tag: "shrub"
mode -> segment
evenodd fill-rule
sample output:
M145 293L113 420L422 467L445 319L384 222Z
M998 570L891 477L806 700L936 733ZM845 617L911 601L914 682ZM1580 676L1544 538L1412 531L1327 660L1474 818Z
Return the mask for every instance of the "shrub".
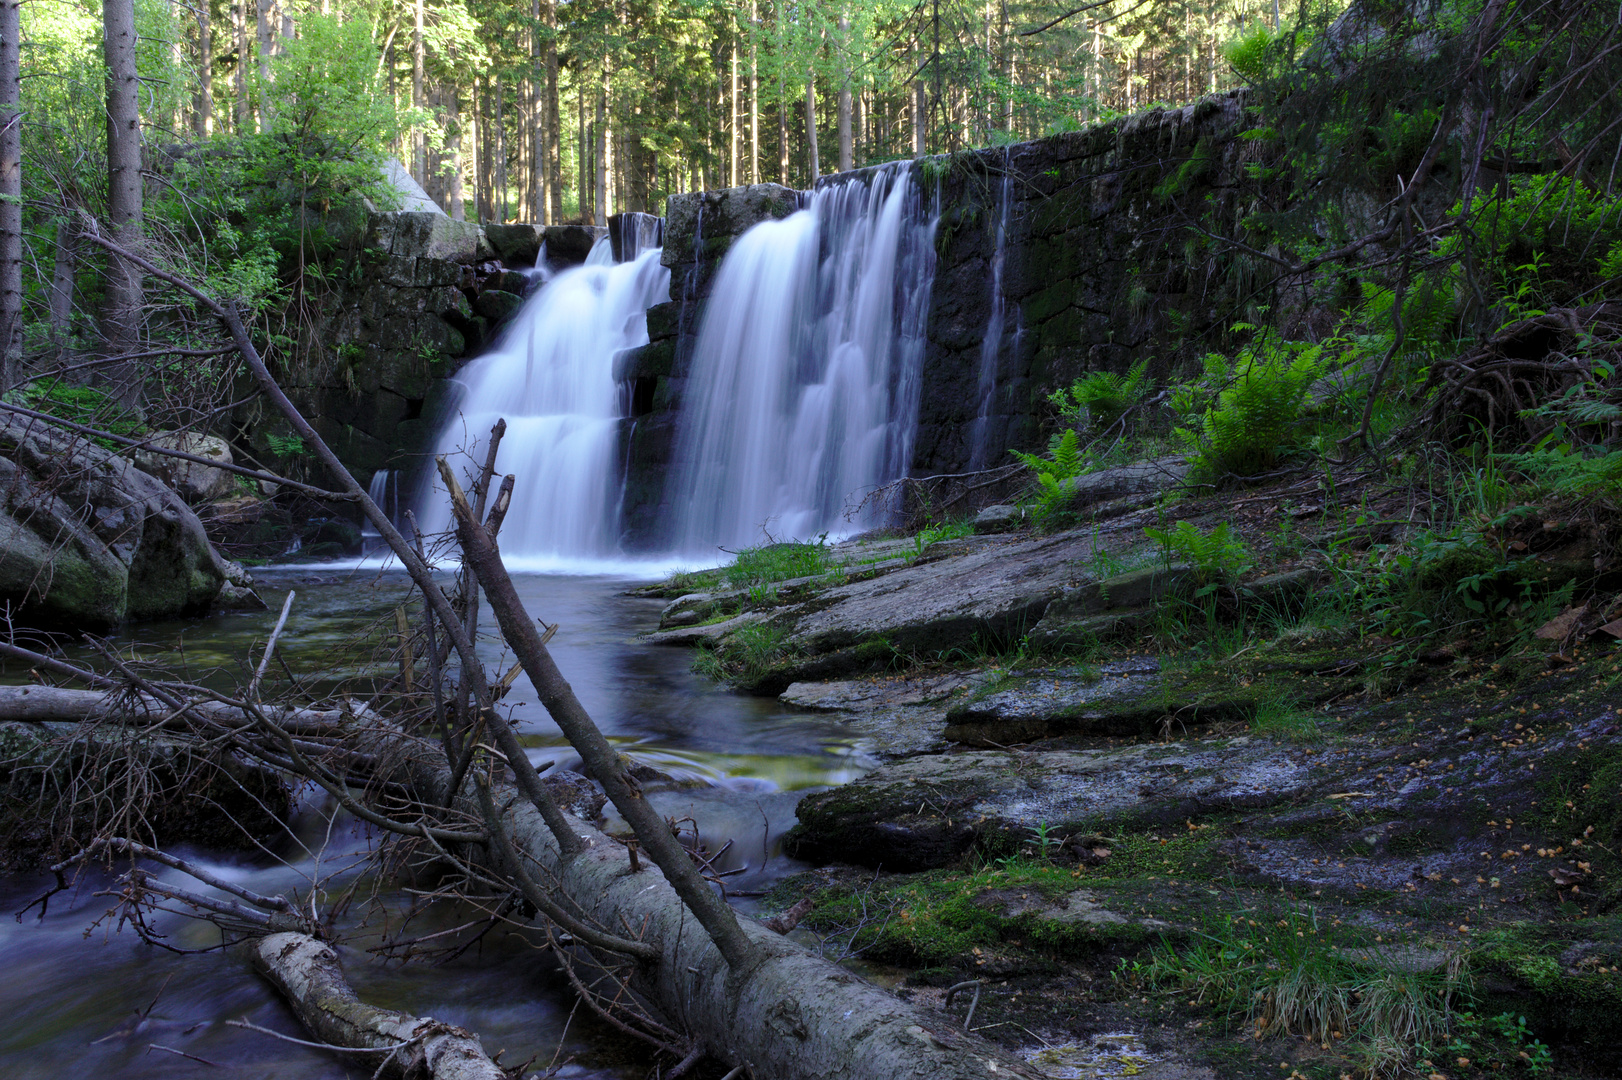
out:
M105 393L92 387L70 385L54 378L31 383L6 395L13 403L80 425L97 428L116 435L129 436L139 433L144 427L138 415L125 409ZM117 443L97 437L94 442L108 449L116 449Z
M1288 342L1265 338L1246 348L1234 362L1215 352L1206 356L1203 380L1183 386L1174 394L1173 407L1183 413L1187 426L1176 429L1174 434L1190 451L1195 472L1210 478L1254 476L1271 468L1289 449L1303 418L1309 387L1323 372L1322 346L1301 342Z

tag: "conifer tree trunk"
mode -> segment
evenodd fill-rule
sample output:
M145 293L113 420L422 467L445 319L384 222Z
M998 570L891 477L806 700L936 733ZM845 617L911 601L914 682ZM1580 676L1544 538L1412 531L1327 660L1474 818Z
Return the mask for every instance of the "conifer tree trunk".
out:
M578 166L577 170L578 216L582 222L591 222L594 218L592 208L593 204L591 195L593 188L586 90L577 67L575 79L577 103L578 142L577 153Z
M236 61L233 76L233 87L235 94L235 107L234 130L240 136L248 134L251 124L248 84L246 67L249 54L249 44L246 25L246 5L250 0L240 0L230 8L236 56Z
M20 43L20 0L0 0L0 201L0 277L0 393L10 389L19 375L22 322L22 196L20 105L21 62Z
M199 85L195 103L194 132L199 138L209 138L213 133L213 42L211 16L208 2L204 0L197 7L197 28Z
M550 206L549 178L546 174L546 114L545 91L546 81L540 27L543 14L541 0L532 0L531 9L530 49L532 68L530 84L531 156L533 200L531 204L532 221L539 224L549 224L548 213Z
M839 172L849 172L853 167L851 68L847 48L849 19L842 13L839 19L841 66L842 81L838 97L837 117Z
M69 211L57 222L54 246L53 271L48 300L48 318L52 344L59 356L65 355L71 343L71 323L77 262L77 223L72 215L75 208L69 207Z
M759 25L758 16L758 0L750 0L750 53L749 96L750 124L750 155L749 184L758 184L760 179L759 89L757 39Z
M738 129L740 116L738 96L739 92L739 70L738 41L735 34L730 51L729 114L728 132L729 150L728 187L738 186L740 182L740 134Z
M807 158L810 182L807 187L814 188L820 173L820 167L816 123L815 79L814 72L808 72L808 80L806 86L805 113L805 121L807 144Z
M425 45L424 39L425 21L425 0L416 0L414 7L414 22L412 44L412 105L419 109L425 106L424 89ZM412 168L419 183L426 184L428 178L427 165L427 142L423 134L419 132L413 135L413 157ZM266 0L260 0L262 6Z
M545 148L544 165L547 175L547 190L549 194L548 224L561 223L563 202L561 163L559 91L559 60L556 40L557 22L556 0L544 0L543 9L548 36L543 45L543 58L545 70Z
M606 226L609 212L608 202L610 133L607 124L607 115L610 75L609 64L605 58L602 68L596 110L595 132L596 136L595 162L596 186L594 202L595 225Z
M508 151L506 142L504 109L505 91L499 72L495 80L495 104L496 112L494 137L496 158L495 163L495 181L497 189L493 200L501 221L506 222L509 218L507 157Z
M108 222L115 240L129 249L141 249L142 209L141 142L134 0L104 0L104 41L107 81ZM113 260L108 267L105 291L104 328L105 345L110 357L136 351L143 298L140 272L125 260ZM132 364L120 364L105 369L113 394L126 408L138 405L142 393L138 369Z
M454 83L445 88L444 97L446 128L446 143L445 160L451 171L444 179L444 199L449 216L454 220L465 221L465 200L462 151L463 141L463 127L461 119L460 90Z
M1014 59L1014 41L1011 33L1007 0L1000 0L1000 32L1002 48L1002 63L1004 80L1007 87L1003 100L1002 121L1003 130L1012 134L1014 125L1013 114L1013 92L1015 72Z
M270 61L273 48L272 14L275 0L256 0L256 34L258 71L260 87L258 118L261 132L268 127L270 105L265 99L265 90L271 79Z

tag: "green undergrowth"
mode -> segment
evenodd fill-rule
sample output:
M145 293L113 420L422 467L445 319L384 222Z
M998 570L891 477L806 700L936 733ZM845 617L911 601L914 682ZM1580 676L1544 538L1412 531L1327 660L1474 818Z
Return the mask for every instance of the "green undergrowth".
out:
M1088 955L1107 947L1139 946L1159 936L1158 931L1135 922L1105 921L1098 922L1064 921L1051 916L1083 882L1077 868L1038 858L1014 855L986 862L980 869L930 871L897 879L827 889L813 897L815 906L805 924L825 938L823 948L878 961L916 967L946 966L970 969L993 950L1005 953L1013 949L1047 960Z
M1420 969L1383 959L1378 949L1368 950L1367 933L1346 930L1312 906L1258 906L1210 921L1184 944L1160 941L1143 957L1123 964L1117 976L1128 985L1184 995L1250 1026L1256 1036L1287 1035L1303 1037L1327 1047L1350 1040L1342 1049L1371 1077L1396 1077L1425 1048L1442 1045L1450 1030L1450 1013L1470 987L1459 959Z
M6 394L6 399L16 404L72 423L96 428L121 436L134 436L146 428L138 413L127 410L102 391L86 386L75 386L53 378L29 383ZM93 436L92 441L106 449L118 449L118 444L109 439Z
M724 580L733 588L751 588L798 578L821 576L836 567L831 547L820 539L817 543L775 543L739 551L734 562L723 570Z

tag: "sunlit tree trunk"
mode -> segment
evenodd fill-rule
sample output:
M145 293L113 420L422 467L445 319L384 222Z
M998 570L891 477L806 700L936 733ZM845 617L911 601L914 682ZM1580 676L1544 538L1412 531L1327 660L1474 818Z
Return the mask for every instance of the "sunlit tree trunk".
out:
M233 88L235 95L235 107L234 130L240 136L248 133L251 122L247 72L247 59L249 55L249 46L246 25L246 0L240 0L230 8L236 56L233 78Z
M1002 119L1002 128L1012 134L1014 127L1014 109L1013 90L1015 83L1014 40L1011 31L1007 0L1000 0L1000 32L1002 48L1002 69L1006 88L1003 102Z
M274 0L256 0L256 36L259 83L258 118L260 131L266 130L270 116L270 105L267 92L271 77L271 58L273 50L273 38L272 19Z
M759 81L758 74L758 54L757 39L759 26L758 15L758 0L750 0L750 65L749 88L750 130L750 156L749 183L754 184L760 183Z
M562 220L563 194L562 190L559 93L558 85L559 63L556 39L557 23L557 10L555 0L544 0L542 11L548 33L542 47L543 61L545 72L545 105L543 122L545 130L544 151L544 168L547 176L548 208L547 223L556 224Z
M839 162L839 172L848 172L853 168L854 152L852 133L852 93L851 89L852 75L848 52L849 19L842 13L838 23L840 34L839 43L842 81L838 96L837 113L837 122Z
M926 153L927 125L926 111L927 107L925 84L921 74L913 80L913 101L912 118L913 158L921 158ZM922 50L915 44L913 52L915 57ZM912 65L916 71L919 66L916 62Z
M596 150L596 189L594 203L596 225L605 226L610 212L609 203L609 159L611 139L607 123L607 113L610 84L610 68L605 59L602 69L598 96L595 126L597 143Z
M734 189L738 184L738 114L738 37L733 33L732 46L732 78L728 84L727 101L727 186Z
M590 135L588 117L586 85L577 67L575 76L578 122L578 167L577 171L578 215L582 222L594 221L592 193L594 189Z
M19 375L22 329L22 205L20 102L21 70L20 33L20 0L0 0L0 393L10 389Z
M139 250L142 228L141 142L134 0L104 0L104 38L107 98L108 222L114 239L127 248ZM143 298L140 271L126 262L114 259L108 267L105 290L104 335L107 352L114 356L136 351ZM138 405L142 392L138 369L131 363L112 366L105 370L115 397L127 407Z
M820 175L820 166L816 125L817 121L815 94L815 77L814 72L808 72L805 103L805 124L807 144L807 159L810 182L808 187L814 187L817 179Z
M450 171L444 178L444 199L447 211L453 220L465 220L465 210L462 150L463 140L459 88L453 84L445 88L444 97L446 128L446 144L445 161Z
M495 147L495 182L497 191L492 198L500 220L504 222L509 219L507 155L508 149L506 140L504 111L505 91L499 73L495 80L495 103L496 113L494 137Z
M424 36L425 26L425 0L416 0L414 7L414 22L412 44L412 105L417 108L425 107L424 88L425 46ZM424 134L419 131L413 137L413 154L412 169L420 183L427 183L427 143ZM260 0L262 6L266 0Z
M194 119L194 133L203 139L213 135L213 44L211 15L208 2L204 0L198 4L196 17L198 50L198 68L199 82Z

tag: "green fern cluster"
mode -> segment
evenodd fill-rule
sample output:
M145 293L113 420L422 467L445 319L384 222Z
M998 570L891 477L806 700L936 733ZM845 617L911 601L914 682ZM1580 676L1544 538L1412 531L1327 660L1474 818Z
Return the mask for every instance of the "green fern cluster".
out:
M1187 426L1175 429L1174 435L1188 448L1196 473L1211 478L1252 476L1268 470L1288 451L1304 416L1308 389L1324 370L1322 346L1305 342L1278 341L1268 338L1247 347L1235 361L1213 352L1206 357L1203 379L1180 388L1173 396L1173 408L1183 414Z
M1047 456L1014 450L1010 451L1020 462L1034 471L1039 485L1032 511L1038 521L1046 520L1062 507L1066 494L1063 489L1063 483L1081 474L1090 466L1090 458L1081 452L1077 432L1073 428L1051 438Z
M1622 451L1615 451L1599 456L1589 456L1556 448L1548 448L1528 453L1504 455L1505 463L1538 489L1556 497L1577 498L1597 498L1613 503L1622 503Z
M1096 424L1106 426L1111 424L1142 398L1149 388L1148 361L1144 360L1132 366L1126 375L1107 371L1091 372L1074 381L1071 386L1053 392L1048 399L1068 425L1083 429Z
M1225 522L1217 525L1207 534L1186 520L1179 520L1172 529L1145 528L1144 532L1147 537L1161 545L1166 562L1182 561L1193 564L1201 578L1209 582L1229 581L1241 575L1255 564L1247 545L1234 534L1229 524Z

